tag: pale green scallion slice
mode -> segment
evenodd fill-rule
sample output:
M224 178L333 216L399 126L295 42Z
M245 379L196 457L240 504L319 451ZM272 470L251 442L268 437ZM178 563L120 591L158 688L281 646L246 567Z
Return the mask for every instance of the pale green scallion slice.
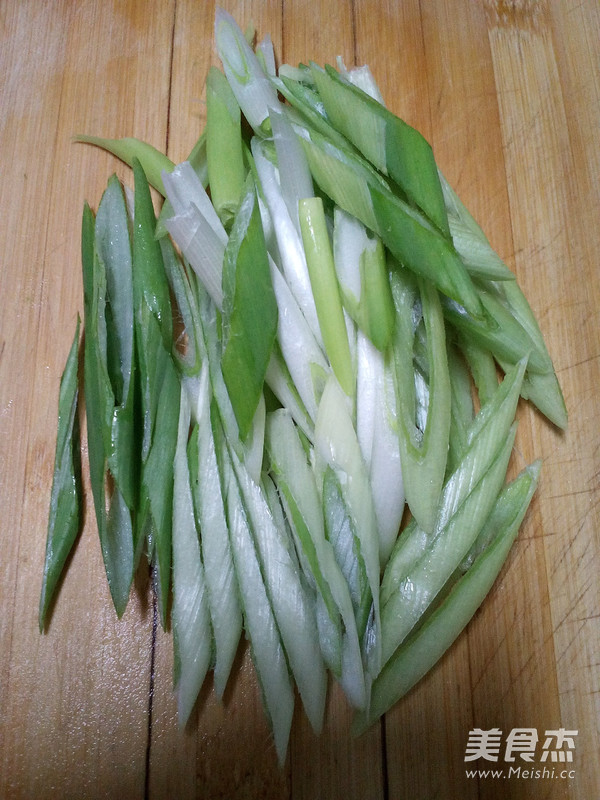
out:
M190 406L185 390L181 389L180 410L174 466L173 515L173 601L171 613L178 699L178 715L180 727L185 725L192 711L210 665L212 656L212 638L207 585L196 525L187 456L187 446L190 423Z
M443 317L438 293L430 283L422 280L415 282L413 277L404 270L398 269L391 274L392 293L396 309L396 324L393 353L399 420L400 451L405 494L408 505L421 527L429 532L433 530L439 498L445 475L451 419L451 395ZM428 400L424 430L417 426L417 397L414 366L415 312L418 301L425 324L428 377Z
M214 67L210 68L206 82L207 122L207 166L212 202L226 230L230 229L243 195L246 170L243 159L240 109L225 75Z
M333 370L344 392L350 397L354 394L355 378L343 311L328 232L321 198L302 199L299 204L300 224L310 279L316 306L318 319L325 348Z
M365 730L409 691L435 664L467 625L487 595L505 562L536 487L541 463L536 462L525 470L499 494L486 526L490 535L489 544L479 553L464 575L455 585L443 601L419 628L398 648L372 686L371 703L367 712L357 714L353 722L353 732L356 736Z

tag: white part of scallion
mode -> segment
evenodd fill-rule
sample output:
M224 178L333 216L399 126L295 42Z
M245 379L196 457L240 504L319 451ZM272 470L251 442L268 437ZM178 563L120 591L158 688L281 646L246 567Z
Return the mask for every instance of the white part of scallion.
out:
M223 296L221 282L223 257L225 248L213 230L208 224L196 206L191 205L186 212L165 220L165 226L175 242L180 248L186 259L200 278L218 308L222 308Z
M315 620L310 601L303 587L298 570L290 554L290 548L284 537L284 532L276 526L271 511L259 484L255 483L235 454L231 452L231 458L242 499L261 565L263 578L290 667L296 681L305 710L315 732L319 732L322 726L327 683L325 670L320 651Z
M243 33L231 15L221 9L217 9L215 15L215 37L218 54L222 62L225 74L241 109L249 124L256 132L260 132L262 123L268 118L269 109L280 107L277 92L268 76L264 71L259 60L246 40Z
M256 136L252 141L252 151L263 194L268 208L274 231L281 263L282 272L315 337L320 342L321 336L303 246L297 223L298 216L297 207L294 221L287 206L276 166L265 156L265 146Z
M317 342L288 285L275 263L271 260L271 277L278 308L278 317L277 340L287 367L301 399L311 419L316 420L318 398L320 397L319 383L323 384L331 371L329 364Z
M203 362L200 378L196 413L198 429L197 452L191 456L197 458L198 482L196 489L196 508L201 535L200 544L202 552L215 647L214 683L217 697L223 696L241 635L242 621L224 504L221 488L217 459L210 418L210 406L211 392L207 362Z
M365 226L355 217L337 207L334 211L334 227L333 244L334 262L339 283L344 297L344 301L358 308L361 296L361 283L360 260L361 253L369 246L374 246L374 240L369 239Z
M336 60L338 71L348 82L356 86L382 105L385 106L384 100L380 90L368 65L363 65L349 69L345 65L341 57L339 55Z
M378 530L380 567L385 567L400 528L405 502L397 424L395 390L392 373L386 366L384 356L360 330L358 334L357 363L356 429L363 457L368 470Z
M231 453L221 433L219 462L227 515L228 529L244 618L245 629L251 644L252 656L261 690L265 710L272 728L276 752L281 765L285 760L294 709L294 696L286 657L273 611L263 579L260 564L250 528L250 524L231 458Z
M222 279L222 264L228 237L199 179L191 166L183 161L171 174L163 173L163 181L167 197L174 209L175 215L164 220L165 226L202 282L218 309L222 307L223 300Z
M205 219L211 228L216 234L224 246L227 242L227 234L199 177L189 162L185 161L177 165L171 173L163 172L163 182L169 200L176 215L185 213L191 204L195 206Z
M173 549L173 595L172 618L174 641L179 674L177 684L179 725L184 726L188 720L209 667L212 653L212 639L206 582L195 518L186 450L190 423L190 407L186 392L182 388L178 430L174 466L173 513L172 545Z
M276 63L273 43L270 35L268 33L258 44L256 48L257 54L264 62L264 68L266 72L270 77L274 77L276 74Z
M291 218L299 234L300 230L298 214L298 202L305 198L314 196L314 188L309 166L303 147L286 115L271 108L270 116L279 172L281 190Z
M373 603L373 622L372 633L367 644L366 660L368 672L372 675L378 674L381 660L381 646L379 600L379 543L377 531L377 523L369 479L348 407L348 399L333 375L326 384L320 403L315 430L315 446L320 456L336 473L359 540Z
M283 409L268 414L266 444L271 464L271 471L279 491L286 514L295 537L301 563L307 574L307 579L315 586L317 623L322 651L328 665L332 669L350 702L356 708L364 708L366 703L365 679L352 601L348 585L337 561L331 544L325 534L322 506L314 475L289 412ZM343 625L341 631L339 616Z

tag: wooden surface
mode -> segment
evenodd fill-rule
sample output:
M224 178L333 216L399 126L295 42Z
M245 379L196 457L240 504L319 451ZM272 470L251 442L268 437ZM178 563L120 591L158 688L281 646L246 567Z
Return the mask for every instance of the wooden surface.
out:
M596 0L553 2L530 0L388 0L224 2L244 28L252 20L260 36L270 33L280 60L327 62L340 53L348 64L369 62L389 106L429 138L442 169L518 277L537 314L556 364L571 417L567 434L559 434L523 404L514 459L515 470L539 456L545 459L540 486L504 572L472 623L430 675L377 726L359 741L349 738L349 712L338 692L331 691L324 734L317 739L298 712L285 769L278 770L247 651L241 650L224 707L216 702L208 684L188 729L179 732L171 686L171 636L154 630L148 581L139 580L124 619L118 623L110 603L91 511L45 636L37 632L37 613L54 451L59 378L82 304L79 251L80 213L85 198L95 207L111 170L129 181L128 169L98 150L70 142L74 132L141 137L178 160L186 156L204 123L203 83L210 63L215 61L212 39L213 3L196 0L40 2L36 0L5 0L0 3L0 627L0 798L267 798L369 800L389 798L565 798L587 800L600 797L599 477L600 137L600 8ZM507 734L514 728L578 730L569 778L467 778L464 757L469 730L495 727Z

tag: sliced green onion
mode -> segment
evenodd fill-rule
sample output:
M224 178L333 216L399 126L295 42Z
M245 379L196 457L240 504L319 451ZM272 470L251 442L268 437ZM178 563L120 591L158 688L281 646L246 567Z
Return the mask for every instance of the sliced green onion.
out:
M182 388L180 403L180 412L174 464L173 519L173 593L172 618L175 659L178 669L177 691L178 695L178 715L180 727L185 725L194 706L210 664L212 655L212 639L207 586L195 518L187 456L187 445L190 423L190 406L185 392Z
M400 453L406 500L420 526L429 531L433 530L438 502L445 474L451 418L450 385L443 318L439 297L433 285L422 280L416 284L406 271L396 270L391 275L392 291L397 312L394 353L395 380L399 415ZM425 424L418 427L416 374L413 363L414 315L418 297L426 331L428 374L428 398Z
M223 338L222 371L238 423L242 440L247 437L260 398L277 328L278 308L271 281L270 269L254 185L249 185L239 208L226 249L223 271Z
M300 224L310 279L325 349L334 372L341 386L349 397L354 393L355 379L346 328L326 222L321 198L306 198L299 203Z
M266 442L272 474L281 497L289 521L296 538L297 547L308 580L312 582L317 593L317 620L322 652L328 666L339 681L352 705L357 708L365 707L366 700L365 682L359 640L349 586L337 561L330 541L326 538L321 502L314 476L289 413L285 409L268 414Z
M284 763L293 715L294 697L285 654L270 601L264 584L260 565L250 529L248 517L224 436L215 413L211 415L223 495L225 499L229 535L246 632L250 641L252 656L261 689L265 710L273 731L275 747L280 763Z
M276 90L238 26L228 13L219 8L215 14L215 38L218 53L223 65L226 76L247 121L256 132L261 133L263 123L268 121L269 110L280 106Z
M160 194L165 195L162 177L163 171L170 172L174 169L174 163L165 155L151 145L136 138L128 137L115 139L79 134L75 138L75 142L87 143L97 146L113 154L131 167L133 167L133 161L136 159L141 163L149 182Z
M450 231L454 245L472 276L491 280L514 281L515 277L490 245L488 239L440 171L439 173L445 205L448 215Z
M394 654L372 686L371 703L367 712L357 714L353 722L353 732L357 735L364 731L413 687L434 665L466 626L488 593L504 564L537 485L540 463L536 462L527 469L499 495L491 515L494 521L493 537L487 547L483 550L437 609Z
M381 655L379 600L379 543L375 510L368 477L359 444L348 408L348 399L333 375L327 383L321 399L315 430L315 446L323 463L334 469L341 486L346 503L359 539L373 605L373 628L365 642L365 658L369 672L372 676L379 671Z
M96 246L96 240L103 243L112 233L120 243L124 263L114 263L115 250L109 252L109 268L117 286L120 282L116 271L120 269L125 287L131 278L126 269L132 270L130 244L122 247L127 236L128 222L123 195L117 182L111 180L100 204L99 217L95 224L89 208L84 212L82 251L84 294L84 322L86 333L84 341L84 382L91 486L102 553L112 599L118 616L123 614L127 604L135 563L135 551L131 504L137 492L135 473L137 458L134 454L132 382L128 377L129 392L123 397L124 381L118 354L124 351L123 343L118 341L121 328L111 325L111 301L107 288L107 268ZM114 480L113 490L107 495L106 475L109 464ZM120 232L105 230L116 225ZM124 497L121 484L128 496ZM105 206L112 210L105 213Z
M135 336L140 373L142 418L144 423L142 443L142 494L139 528L148 528L150 535L150 554L155 564L155 576L161 622L166 627L168 598L171 575L171 548L173 481L173 464L177 441L180 389L179 380L172 356L173 328L170 294L162 254L161 243L154 238L156 223L148 182L139 161L134 159L135 199L133 246L135 319Z
M190 440L188 454L193 474L192 489L201 537L200 541L215 648L214 682L217 696L222 698L229 677L241 634L242 622L224 502L221 487L217 457L211 423L211 402L208 369L205 361L202 369L196 414L197 422L195 440Z
M516 423L502 444L494 461L468 494L464 501L444 523L442 527L428 543L427 549L422 558L412 565L404 579L391 591L384 574L382 586L382 663L386 663L427 610L472 546L493 506L504 480L516 432Z
M419 132L392 113L357 86L342 79L338 72L328 65L324 70L311 63L314 80L328 115L334 126L343 133L376 168L392 178L405 193L432 221L445 235L449 236L448 218L437 168L431 147Z
M79 427L77 416L78 396L78 356L80 321L78 316L75 334L61 379L58 407L58 425L45 558L39 609L39 629L43 630L51 604L67 559L75 542L81 524L81 473Z
M210 68L206 82L207 124L207 164L212 203L225 228L229 229L242 198L245 178L245 169L243 160L240 110L229 84L223 74L214 67Z

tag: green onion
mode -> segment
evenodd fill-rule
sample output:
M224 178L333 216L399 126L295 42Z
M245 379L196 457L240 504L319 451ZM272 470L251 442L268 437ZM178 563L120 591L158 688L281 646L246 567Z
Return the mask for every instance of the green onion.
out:
M115 139L79 134L75 137L76 142L92 144L108 151L132 167L135 158L141 163L151 185L164 196L164 189L162 177L162 171L172 172L175 165L169 158L151 145L138 139L127 137Z
M200 541L215 648L214 680L216 693L221 698L225 690L241 634L242 623L224 502L222 494L217 457L211 423L211 397L208 367L206 361L202 369L198 399L195 415L197 419L195 434L190 440L188 453L192 482L192 491L200 535Z
M294 697L285 654L272 608L262 576L260 564L253 540L247 513L231 459L232 453L228 448L216 414L212 412L211 416L223 493L225 499L228 528L237 582L247 635L250 640L252 655L262 692L265 710L272 727L275 746L280 763L284 762L293 714Z
M185 392L182 388L174 468L173 517L173 595L172 618L175 659L177 669L178 714L180 726L186 725L211 662L212 650L212 641L207 584L195 519L187 456L187 445L190 423L190 406Z
M86 204L81 225L85 328L83 360L91 489L109 589L118 615L123 615L143 548L150 563L161 624L173 627L174 676L181 725L189 718L209 669L213 667L215 692L223 698L243 628L247 636L280 764L286 756L297 690L314 731L322 729L329 669L357 713L354 730L362 730L382 714L434 664L472 616L500 569L538 481L538 462L502 490L516 432L515 412L520 395L528 398L560 428L567 424L566 410L553 365L535 317L516 280L440 172L430 146L418 132L387 110L369 68L283 66L277 73L272 42L268 38L256 49L226 12L216 11L215 38L225 74L212 67L207 76L207 125L186 162L177 164L138 139L79 138L112 152L133 168L134 196L128 204L117 177L110 178L95 216ZM58 432L39 617L41 630L80 524L77 392L78 325L61 382ZM157 221L150 186L167 196ZM402 528L405 495L412 517Z
M140 374L141 408L143 423L141 452L142 462L142 494L140 505L138 530L148 534L149 551L155 567L155 583L158 594L161 622L166 628L168 598L171 574L172 503L173 493L173 463L176 449L179 412L180 384L172 356L173 328L171 304L161 245L154 237L156 222L147 180L139 161L134 160L135 202L133 242L135 324L136 347Z
M79 531L81 519L81 474L79 428L77 415L78 401L78 356L80 321L78 316L75 334L61 379L58 408L58 426L45 559L39 609L39 629L43 630L51 604L67 559Z
M210 68L206 82L207 122L207 157L208 175L212 202L225 228L229 229L242 198L245 178L245 169L243 161L240 110L232 91L224 75L214 67Z
M241 438L246 439L261 395L277 327L277 305L271 282L270 270L254 185L248 185L235 220L226 250L223 273L223 344L222 365L223 375L240 429Z
M356 86L342 79L335 69L328 65L324 70L311 63L312 73L327 114L333 125L345 135L374 166L395 181L408 198L420 208L445 235L449 236L448 218L436 165L431 148L421 134Z
M468 623L493 585L507 557L536 487L541 463L537 462L528 468L499 495L490 517L489 527L492 535L490 542L452 589L450 593L426 621L396 652L373 684L371 698L371 704L367 712L357 714L353 722L353 733L360 734L390 708L416 684L436 663Z
M299 203L300 224L310 279L325 349L333 370L342 388L349 396L353 394L355 381L346 328L330 242L325 219L322 200L318 198L306 198Z
M440 301L433 285L421 280L417 284L403 269L392 272L392 292L396 308L396 327L394 353L395 384L398 403L400 438L400 453L406 500L420 526L429 531L433 529L438 501L445 474L451 418L450 385L446 351L445 332ZM428 367L428 400L425 426L418 426L414 360L414 314L418 300L425 323Z
M136 557L132 512L137 503L138 488L136 474L137 457L133 413L133 376L124 374L125 364L119 356L125 353L125 343L118 338L122 333L133 348L133 341L126 326L113 324L112 303L113 297L119 307L121 288L131 298L131 250L125 201L118 181L111 179L103 196L95 223L87 206L83 218L82 251L84 294L84 382L91 486L102 553L111 595L118 616L122 615L127 605ZM110 468L114 488L107 498L107 472ZM115 247L105 248L113 236ZM133 363L131 352L126 357L131 368ZM111 273L111 297L107 274Z

